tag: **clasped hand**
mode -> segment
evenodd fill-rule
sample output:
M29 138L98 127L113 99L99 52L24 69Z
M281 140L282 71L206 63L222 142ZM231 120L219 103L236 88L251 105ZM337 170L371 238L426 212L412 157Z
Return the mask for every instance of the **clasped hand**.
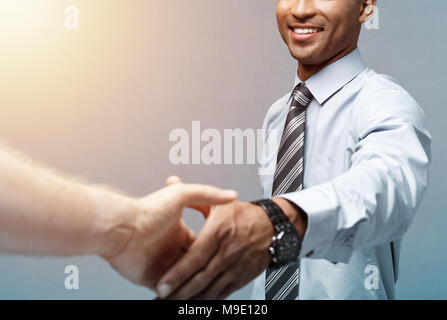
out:
M211 186L184 184L176 177L170 177L167 182L167 187L135 202L129 219L114 228L113 234L121 235L123 247L112 255L104 257L120 274L135 283L156 290L160 299L223 299L252 280L268 266L270 260L268 249L274 232L271 223L262 208L249 203L236 200L237 195L235 191L222 190ZM185 207L193 208L204 214L206 221L198 236L181 220L182 212Z
M159 298L164 298L180 300L189 299L223 299L234 291L239 289L245 285L266 269L270 261L269 248L274 231L272 225L263 209L250 203L235 200L224 204L213 206L189 206L201 212L206 218L205 225L198 236L180 259L174 263L158 282L157 287ZM169 181L174 184L179 181Z

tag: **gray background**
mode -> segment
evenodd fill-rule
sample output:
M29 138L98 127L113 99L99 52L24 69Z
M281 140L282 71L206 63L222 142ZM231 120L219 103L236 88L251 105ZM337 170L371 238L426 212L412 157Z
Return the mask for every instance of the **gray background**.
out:
M249 200L261 196L256 167L249 165L204 166L200 165L174 166L168 160L170 130L177 128L191 129L191 121L200 120L203 128L259 128L269 106L291 88L296 67L277 31L274 13L276 1L261 0L232 0L220 1L198 0L148 1L144 0L81 0L75 1L46 2L44 8L33 17L44 16L46 22L37 21L32 33L41 37L24 37L18 45L4 34L0 34L1 46L6 52L1 59L2 74L0 81L0 137L41 162L73 174L87 177L91 182L109 184L135 196L142 196L161 187L166 177L178 173L185 181L209 183L238 190L242 199ZM447 277L444 272L447 258L445 225L447 221L445 205L445 135L446 99L442 92L444 88L446 43L445 39L447 2L439 0L424 1L410 0L379 0L380 30L363 30L360 48L368 65L380 72L394 76L419 101L426 113L429 129L433 137L433 161L430 186L412 227L404 240L401 258L401 273L397 288L397 297L401 299L447 299ZM155 297L151 292L128 283L97 257L76 257L68 259L19 257L3 255L0 259L0 299L21 299L149 299ZM74 2L80 7L81 27L78 31L63 30L64 6ZM80 268L80 291L67 291L64 287L64 266L74 264ZM185 213L187 221L198 231L203 221L196 213ZM249 298L250 286L234 294L230 298Z

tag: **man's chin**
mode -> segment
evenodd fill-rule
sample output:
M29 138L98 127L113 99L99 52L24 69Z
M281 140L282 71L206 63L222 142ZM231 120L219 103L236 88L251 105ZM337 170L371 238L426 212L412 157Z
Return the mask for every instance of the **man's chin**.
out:
M309 65L317 64L319 54L316 52L315 48L291 48L290 51L291 55L302 64Z

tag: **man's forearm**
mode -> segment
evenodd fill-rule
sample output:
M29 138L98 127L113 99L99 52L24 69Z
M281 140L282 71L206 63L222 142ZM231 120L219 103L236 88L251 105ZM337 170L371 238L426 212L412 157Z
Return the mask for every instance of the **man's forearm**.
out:
M25 158L5 148L0 146L0 251L19 254L56 255L98 254L104 256L114 255L131 235L132 231L128 223L132 218L132 199L101 187L87 185L37 165Z

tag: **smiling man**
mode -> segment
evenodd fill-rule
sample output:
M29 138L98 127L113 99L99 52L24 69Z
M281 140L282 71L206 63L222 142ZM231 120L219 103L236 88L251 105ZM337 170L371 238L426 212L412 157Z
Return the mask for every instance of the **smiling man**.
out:
M398 277L400 242L411 223L427 187L429 166L431 161L431 138L425 124L424 113L415 100L390 77L376 73L365 66L357 46L362 24L373 16L376 0L278 0L277 15L279 31L291 54L298 61L298 70L292 90L270 107L264 123L265 132L280 132L275 151L266 154L263 165L276 167L274 174L260 177L265 199L254 203L237 201L217 207L206 213L209 217L201 233L188 252L158 283L159 295L177 299L196 298L223 298L249 281L266 269L255 281L253 299L394 299L394 286Z

